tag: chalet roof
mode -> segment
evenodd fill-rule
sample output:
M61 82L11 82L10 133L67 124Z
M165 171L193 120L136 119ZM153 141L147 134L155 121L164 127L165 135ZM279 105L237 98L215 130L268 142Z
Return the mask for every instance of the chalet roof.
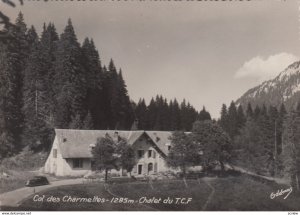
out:
M90 149L90 146L96 144L98 138L104 137L108 134L110 137L115 138L120 137L126 139L128 144L132 145L134 143L144 134L148 136L159 149L162 152L166 155L168 150L166 143L170 143L169 137L172 135L172 132L166 131L145 131L141 130L135 131L127 131L105 130L85 130L63 129L55 129L56 137L58 141L58 146L61 152L63 158L91 158L92 156Z
M145 132L151 139L156 146L166 155L168 154L168 146L171 142L170 138L172 134L172 132L166 131L145 131Z

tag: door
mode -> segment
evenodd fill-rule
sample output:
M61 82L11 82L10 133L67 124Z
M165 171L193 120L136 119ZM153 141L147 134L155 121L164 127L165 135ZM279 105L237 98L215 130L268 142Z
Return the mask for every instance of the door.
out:
M138 167L138 173L139 175L142 174L142 169L143 165L141 164L139 164Z
M153 172L153 163L149 163L148 166L148 174L154 173Z

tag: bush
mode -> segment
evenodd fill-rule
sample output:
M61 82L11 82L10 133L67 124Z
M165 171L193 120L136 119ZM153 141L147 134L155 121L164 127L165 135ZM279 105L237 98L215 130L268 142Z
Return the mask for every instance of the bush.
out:
M43 166L47 158L47 153L43 152L35 153L33 151L26 149L25 149L18 154L12 157L6 158L3 159L0 164L0 170L1 172L11 170L35 170Z
M0 188L1 193L16 189L24 186L26 181L27 180L33 177L37 173L31 171L37 170L43 166L47 158L47 153L43 152L35 153L25 148L23 151L13 157L5 158L0 162L0 181L1 179Z

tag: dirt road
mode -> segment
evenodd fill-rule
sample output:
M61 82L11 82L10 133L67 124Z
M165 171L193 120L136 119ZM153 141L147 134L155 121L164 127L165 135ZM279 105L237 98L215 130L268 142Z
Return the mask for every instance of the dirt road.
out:
M36 193L55 187L67 185L81 184L84 183L84 179L78 178L80 179L71 179L55 181L52 182L48 185L33 187L26 187L5 193L0 194L0 210L2 206L6 206L17 207L21 201L33 194Z

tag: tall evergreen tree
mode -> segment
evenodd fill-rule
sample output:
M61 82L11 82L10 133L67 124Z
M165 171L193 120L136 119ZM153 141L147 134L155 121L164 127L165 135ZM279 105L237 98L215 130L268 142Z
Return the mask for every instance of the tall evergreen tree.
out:
M87 90L86 103L86 110L89 110L94 122L96 130L103 128L104 114L104 109L105 107L103 103L103 75L101 63L98 51L97 51L93 41L86 38L83 43L82 47L83 57L82 61L85 68L86 73L87 87L86 85Z
M133 109L131 105L130 99L128 95L127 87L123 78L122 72L121 68L118 74L118 86L117 84L118 90L118 94L120 101L120 106L118 115L121 129L130 129L131 126L134 120L134 114Z
M22 87L26 57L29 50L26 36L27 28L22 14L20 13L17 17L15 25L6 30L13 36L8 43L4 41L0 40L0 51L1 55L0 60L0 75L1 79L0 88L0 105L1 113L0 118L1 125L0 125L2 133L0 142L4 149L2 157L14 153L22 148L21 141L21 133L23 125L22 102Z
M235 144L239 150L238 157L238 165L247 167L245 168L260 174L269 175L269 163L270 157L265 147L264 140L265 142L263 131L254 119L250 118L249 117L245 125L242 129L240 133L235 139Z
M238 126L237 115L237 111L235 103L232 101L228 109L228 126L225 130L229 135L231 139L235 139L234 138L238 133Z
M137 105L135 110L135 114L137 121L138 125L138 129L145 130L146 130L147 126L147 107L145 103L145 101L144 99L140 99Z
M84 68L81 63L82 55L81 49L74 31L70 18L66 27L61 35L60 39L57 46L55 65L54 89L56 101L55 102L56 106L55 117L56 126L62 128L67 128L70 122L72 117L75 117L77 113L82 118L86 112L84 103L86 96L86 83L85 72Z
M252 103L248 103L246 113L247 118L252 118L253 116L253 110L251 104Z
M286 118L287 112L284 104L281 104L280 108L279 109L277 124L278 130L277 128L278 132L278 154L281 154L282 153L283 145L283 126L285 118Z
M254 110L253 112L253 116L255 120L257 120L261 114L261 108L257 105Z
M55 26L51 23L47 24L49 25L44 24L43 30L41 36L41 43L40 43L42 51L41 55L43 63L44 76L46 80L54 80L56 76L55 73L55 67L54 69L56 58L57 44L59 39ZM56 82L54 81L46 81L45 83L45 87L47 90L47 92L45 96L45 104L44 104L46 108L43 109L44 121L46 121L49 126L54 127L54 114L56 110L56 103L55 94Z
M203 105L203 108L200 112L198 116L198 120L200 121L211 120L211 118L210 113L206 111L205 107Z
M148 106L148 114L147 119L148 117L148 123L147 130L153 130L156 122L157 112L157 106L155 101L153 97L150 101L149 105Z
M228 113L226 104L223 104L221 109L221 113L219 114L221 114L219 122L220 126L222 127L224 131L227 131L228 123Z
M47 83L48 82L47 75L47 70L45 70L45 64L42 46L37 36L34 41L32 36L32 41L31 50L27 65L25 71L23 86L23 111L25 118L25 124L22 137L22 141L25 145L30 147L34 149L38 149L49 148L51 143L50 144L51 125L46 123L48 122L45 119L45 115L47 115L50 101L49 102ZM34 32L32 35L36 35Z
M170 113L171 111L170 116L171 114L170 121L170 129L167 129L173 131L180 130L181 126L180 115L180 108L178 103L176 99L172 100L174 101L170 101Z
M296 107L296 110L291 111L287 116L284 122L283 145L283 151L282 156L281 154L284 164L284 171L285 175L289 177L292 185L296 190L300 191L300 134L300 106L299 104L297 109Z
M244 113L243 107L240 105L239 104L237 111L237 127L238 129L237 134L239 134L239 130L244 126L246 121L246 117Z

